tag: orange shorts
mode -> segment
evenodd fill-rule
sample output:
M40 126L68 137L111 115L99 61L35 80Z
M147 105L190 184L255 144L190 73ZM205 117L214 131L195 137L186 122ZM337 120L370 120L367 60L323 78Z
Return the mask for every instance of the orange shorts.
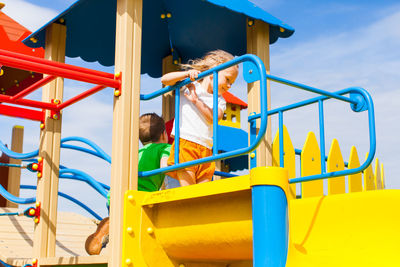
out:
M190 161L210 156L212 155L212 150L199 144L184 139L180 139L179 163L187 162ZM211 179L214 174L215 168L215 162L206 163L185 168L185 170L190 171L194 173L197 181L198 180L203 178L207 178ZM174 141L171 147L170 155L167 162L168 165L174 165L175 143ZM178 180L180 179L177 176L177 171L173 171L166 174Z

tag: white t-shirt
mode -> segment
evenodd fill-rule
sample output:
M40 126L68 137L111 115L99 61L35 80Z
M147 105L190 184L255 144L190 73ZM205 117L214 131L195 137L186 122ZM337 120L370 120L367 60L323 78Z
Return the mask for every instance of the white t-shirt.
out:
M182 87L180 93L180 130L179 134L180 138L188 140L204 146L210 149L212 149L213 142L212 138L213 134L213 125L208 123L201 113L194 104L187 99L184 94L186 87ZM205 89L201 84L197 82L193 82L195 87L195 91L199 99L205 103L208 107L213 108L213 94L208 93ZM226 101L221 97L223 96L218 96L218 108L225 112L226 106ZM173 128L171 134L174 135L175 133L175 121L174 119Z

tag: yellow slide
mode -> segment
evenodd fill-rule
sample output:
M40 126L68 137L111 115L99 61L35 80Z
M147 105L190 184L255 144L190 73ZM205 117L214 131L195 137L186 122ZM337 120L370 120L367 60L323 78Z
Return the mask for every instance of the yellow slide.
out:
M287 266L400 266L400 214L399 210L400 198L400 190L378 190L357 193L334 195L293 200L289 204L290 245L287 261Z

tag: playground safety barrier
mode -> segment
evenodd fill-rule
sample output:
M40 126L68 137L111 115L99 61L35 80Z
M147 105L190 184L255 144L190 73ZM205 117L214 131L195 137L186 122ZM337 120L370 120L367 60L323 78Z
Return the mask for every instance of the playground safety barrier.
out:
M248 147L222 153L218 154L217 134L218 120L213 120L213 155L211 156L183 163L179 163L179 153L175 153L175 164L171 166L150 171L139 172L139 176L151 176L162 172L164 173L200 164L229 158L246 154L254 150L262 140L267 128L267 114L263 111L260 115L261 121L258 133L251 141L250 145ZM196 80L200 80L209 75L213 75L213 106L218 107L218 72L243 62L251 62L257 69L260 74L260 102L261 110L267 110L266 70L264 65L260 58L254 55L244 55L210 69L199 74ZM193 82L188 78L172 86L167 86L159 90L149 94L141 95L141 100L149 100L173 90L175 91L175 124L179 126L179 121L180 89L181 87ZM179 127L175 127L175 151L179 151ZM218 119L218 108L213 108L213 117Z
M198 164L224 159L249 153L253 154L250 158L250 177L279 177L282 181L291 183L311 181L326 178L330 178L353 174L364 170L371 164L376 150L375 124L373 102L367 91L358 87L353 87L335 92L330 92L315 88L267 74L264 65L260 59L253 55L245 55L199 74L197 80L213 74L213 117L218 118L218 90L218 72L237 64L244 62L244 78L248 83L260 81L260 113L249 116L248 120L250 124L250 143L248 147L218 154L217 135L218 120L213 119L213 156L179 164L179 154L175 152L175 165L148 172L141 172L138 176L146 176L180 169ZM284 166L283 112L318 102L319 108L319 118L321 157L321 174L289 179L282 169L269 169L264 173L264 169L256 168L256 153L252 152L265 136L268 116L278 114L279 118L279 156L280 168ZM251 182L252 199L253 235L253 266L285 266L288 247L288 212L287 193L282 190L287 186L278 187L257 179ZM368 118L370 146L367 159L361 166L340 171L326 172L325 155L325 139L323 102L332 98L338 100L348 102L354 112L368 111ZM276 82L318 94L320 96L272 110L268 110L267 103L267 80ZM175 125L179 125L180 87L193 82L188 78L173 86L168 86L151 94L141 96L141 100L148 100L175 89ZM179 127L175 127L175 151L179 151ZM259 131L256 129L256 119L261 119ZM253 171L261 173L256 175Z
M93 155L111 163L111 157L102 149L96 144L90 140L80 137L72 136L72 137L61 138L61 148L72 149ZM59 178L76 180L85 182L97 191L105 198L107 197L107 191L111 188L107 185L99 182L89 175L82 171L68 168L64 166L60 165ZM37 162L37 160L31 158L38 156L38 150L27 153L20 153L14 152L9 149L0 141L0 150L8 156L14 158L23 159L32 162ZM8 200L14 203L23 204L27 204L36 203L36 197L26 198L17 197L11 194L0 185L0 194ZM103 218L80 201L62 192L58 192L59 196L68 199L84 209L97 219L101 220ZM75 145L65 144L72 141L80 142L90 146L93 150ZM20 189L36 189L36 186L25 185L21 185ZM21 167L19 166L10 166L13 167Z
M322 174L290 179L289 182L294 183L341 176L348 175L360 172L367 168L371 163L375 155L376 147L375 124L373 102L371 97L365 89L358 87L353 87L334 92L329 92L271 75L266 73L265 67L262 61L256 55L244 55L199 74L197 80L203 79L205 76L213 75L213 106L218 106L218 72L243 62L243 68L244 78L248 83L260 81L260 113L250 115L248 119L250 126L250 144L248 147L222 153L218 154L217 147L217 133L218 121L213 119L213 155L209 157L183 163L179 163L179 153L175 154L175 165L151 171L139 172L139 176L148 176L160 173L172 171L208 162L225 159L250 153L254 153L250 160L250 168L256 167L256 155L253 151L261 141L265 134L267 125L267 116L278 114L279 118L280 148L281 167L284 167L283 153L284 149L283 144L283 113L290 110L316 103L319 105L319 120L320 136L321 158L326 159L325 150L324 111L323 102L329 99L334 99L350 103L351 109L356 112L368 111L369 138L370 144L368 156L364 163L358 168L334 172L326 172L326 167L325 160L321 161ZM303 90L321 95L317 97L282 107L271 110L268 110L266 88L267 80L283 84ZM141 100L149 100L171 91L175 89L175 124L179 126L179 118L180 88L192 82L189 77L173 86L167 86L159 90L149 94L141 95ZM175 151L179 151L179 127L175 127ZM218 109L213 108L213 118L218 118ZM256 130L256 118L261 120L258 133Z

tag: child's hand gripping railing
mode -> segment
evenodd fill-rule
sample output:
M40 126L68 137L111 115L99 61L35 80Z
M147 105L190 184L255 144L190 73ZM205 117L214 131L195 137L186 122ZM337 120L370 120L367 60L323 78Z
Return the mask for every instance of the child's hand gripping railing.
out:
M217 134L218 120L216 119L213 120L213 155L211 156L183 163L179 163L179 153L175 153L175 165L150 171L139 172L139 176L150 176L160 173L164 173L188 167L213 161L225 159L246 154L254 150L262 140L265 134L267 126L267 112L261 112L258 118L261 118L260 128L257 135L253 139L248 147L243 148L218 154ZM213 75L213 118L218 118L218 72L243 62L251 62L260 74L260 102L261 110L267 111L267 96L266 79L267 77L265 67L261 59L254 55L243 55L223 64L203 72L199 74L197 80L199 80L209 75ZM155 92L145 95L141 95L141 100L149 100L164 94L175 89L175 125L179 125L180 88L192 82L189 77L173 86L167 86ZM179 127L175 127L175 151L179 151Z

